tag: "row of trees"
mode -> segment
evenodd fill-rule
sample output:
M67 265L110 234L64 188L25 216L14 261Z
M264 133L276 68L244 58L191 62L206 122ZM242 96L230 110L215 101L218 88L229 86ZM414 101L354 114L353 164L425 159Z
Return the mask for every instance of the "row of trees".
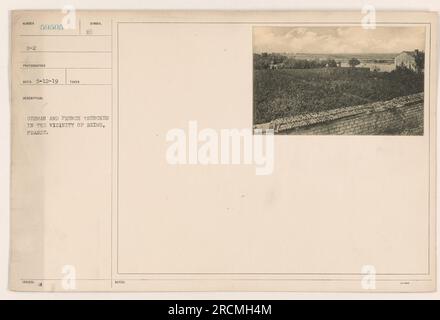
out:
M307 69L312 68L335 67L340 67L342 62L338 62L334 59L298 59L286 56L281 54L275 53L262 53L260 54L254 54L254 69L277 69L281 68L292 69ZM361 63L358 59L352 57L348 62L351 67L355 67Z

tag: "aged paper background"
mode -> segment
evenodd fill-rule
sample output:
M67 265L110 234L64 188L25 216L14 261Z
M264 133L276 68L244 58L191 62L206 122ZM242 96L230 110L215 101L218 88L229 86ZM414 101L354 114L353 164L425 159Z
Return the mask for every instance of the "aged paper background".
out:
M213 128L244 128L252 126L252 26L256 24L347 23L360 20L358 13L165 13L109 13L83 12L78 16L84 21L102 19L112 27L102 29L102 35L112 35L110 45L101 43L104 59L75 57L75 62L111 68L111 85L50 88L26 88L28 94L45 94L46 103L33 109L48 115L56 113L110 115L111 124L100 130L72 130L51 132L45 137L25 136L22 119L30 114L17 94L13 96L13 168L11 288L19 290L62 290L61 282L63 266L75 266L78 290L239 290L360 291L361 267L367 264L376 266L379 291L429 291L434 289L435 155L435 49L430 47L436 37L436 23L433 14L380 14L377 21L391 23L430 23L426 51L432 53L426 72L425 135L421 137L313 136L275 138L275 170L273 175L259 178L249 166L216 166L170 167L164 160L166 146L164 134L171 128L185 128L189 120L198 120L201 126ZM41 13L16 12L14 16L12 93L21 92L15 81L22 75L14 62L23 57L19 22L35 16L46 21L59 21L59 13ZM58 68L64 60L42 53L46 64ZM93 44L80 42L72 48L76 51ZM44 46L65 45L44 40Z

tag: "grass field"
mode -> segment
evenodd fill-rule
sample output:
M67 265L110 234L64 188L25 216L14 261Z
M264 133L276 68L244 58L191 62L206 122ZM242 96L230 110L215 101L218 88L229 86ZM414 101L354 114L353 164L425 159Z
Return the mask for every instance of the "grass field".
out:
M406 70L397 70L390 72L372 72L367 69L357 68L318 68L316 69L304 69L254 70L254 124L264 123L282 117L333 109L346 106L350 106L386 100L423 91L423 73L419 74Z

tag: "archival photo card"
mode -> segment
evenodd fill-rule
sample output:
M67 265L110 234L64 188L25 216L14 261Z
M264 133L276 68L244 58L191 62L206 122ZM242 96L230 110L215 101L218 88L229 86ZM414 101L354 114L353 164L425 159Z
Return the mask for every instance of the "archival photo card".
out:
M9 289L15 291L154 292L158 291L315 292L430 292L436 290L436 186L437 12L377 12L375 22L365 27L363 12L217 11L76 11L76 24L63 26L63 21L74 21L62 11L18 11L11 13L11 221Z

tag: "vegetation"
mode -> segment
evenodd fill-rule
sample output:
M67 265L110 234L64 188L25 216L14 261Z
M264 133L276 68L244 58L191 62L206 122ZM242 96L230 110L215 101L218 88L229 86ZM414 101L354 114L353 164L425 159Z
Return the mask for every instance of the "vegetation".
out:
M419 51L417 50L415 55L415 59L416 67L417 72L422 72L424 68L425 58L424 52Z
M354 58L351 58L348 62L348 64L352 67L354 67L360 64L361 63L358 59Z
M264 53L260 54L255 54L253 59L254 63L254 69L260 70L261 69L272 69L275 65L277 69L309 69L313 68L334 67L338 66L336 60L332 59L298 59L275 53L267 54L269 53Z
M391 99L399 96L403 96L423 91L423 73L413 72L404 68L398 68L391 72L378 72L363 68L343 68L339 67L315 68L284 68L277 70L258 69L254 70L254 123L256 124L268 122L277 118L350 106ZM287 63L285 58L282 63Z

